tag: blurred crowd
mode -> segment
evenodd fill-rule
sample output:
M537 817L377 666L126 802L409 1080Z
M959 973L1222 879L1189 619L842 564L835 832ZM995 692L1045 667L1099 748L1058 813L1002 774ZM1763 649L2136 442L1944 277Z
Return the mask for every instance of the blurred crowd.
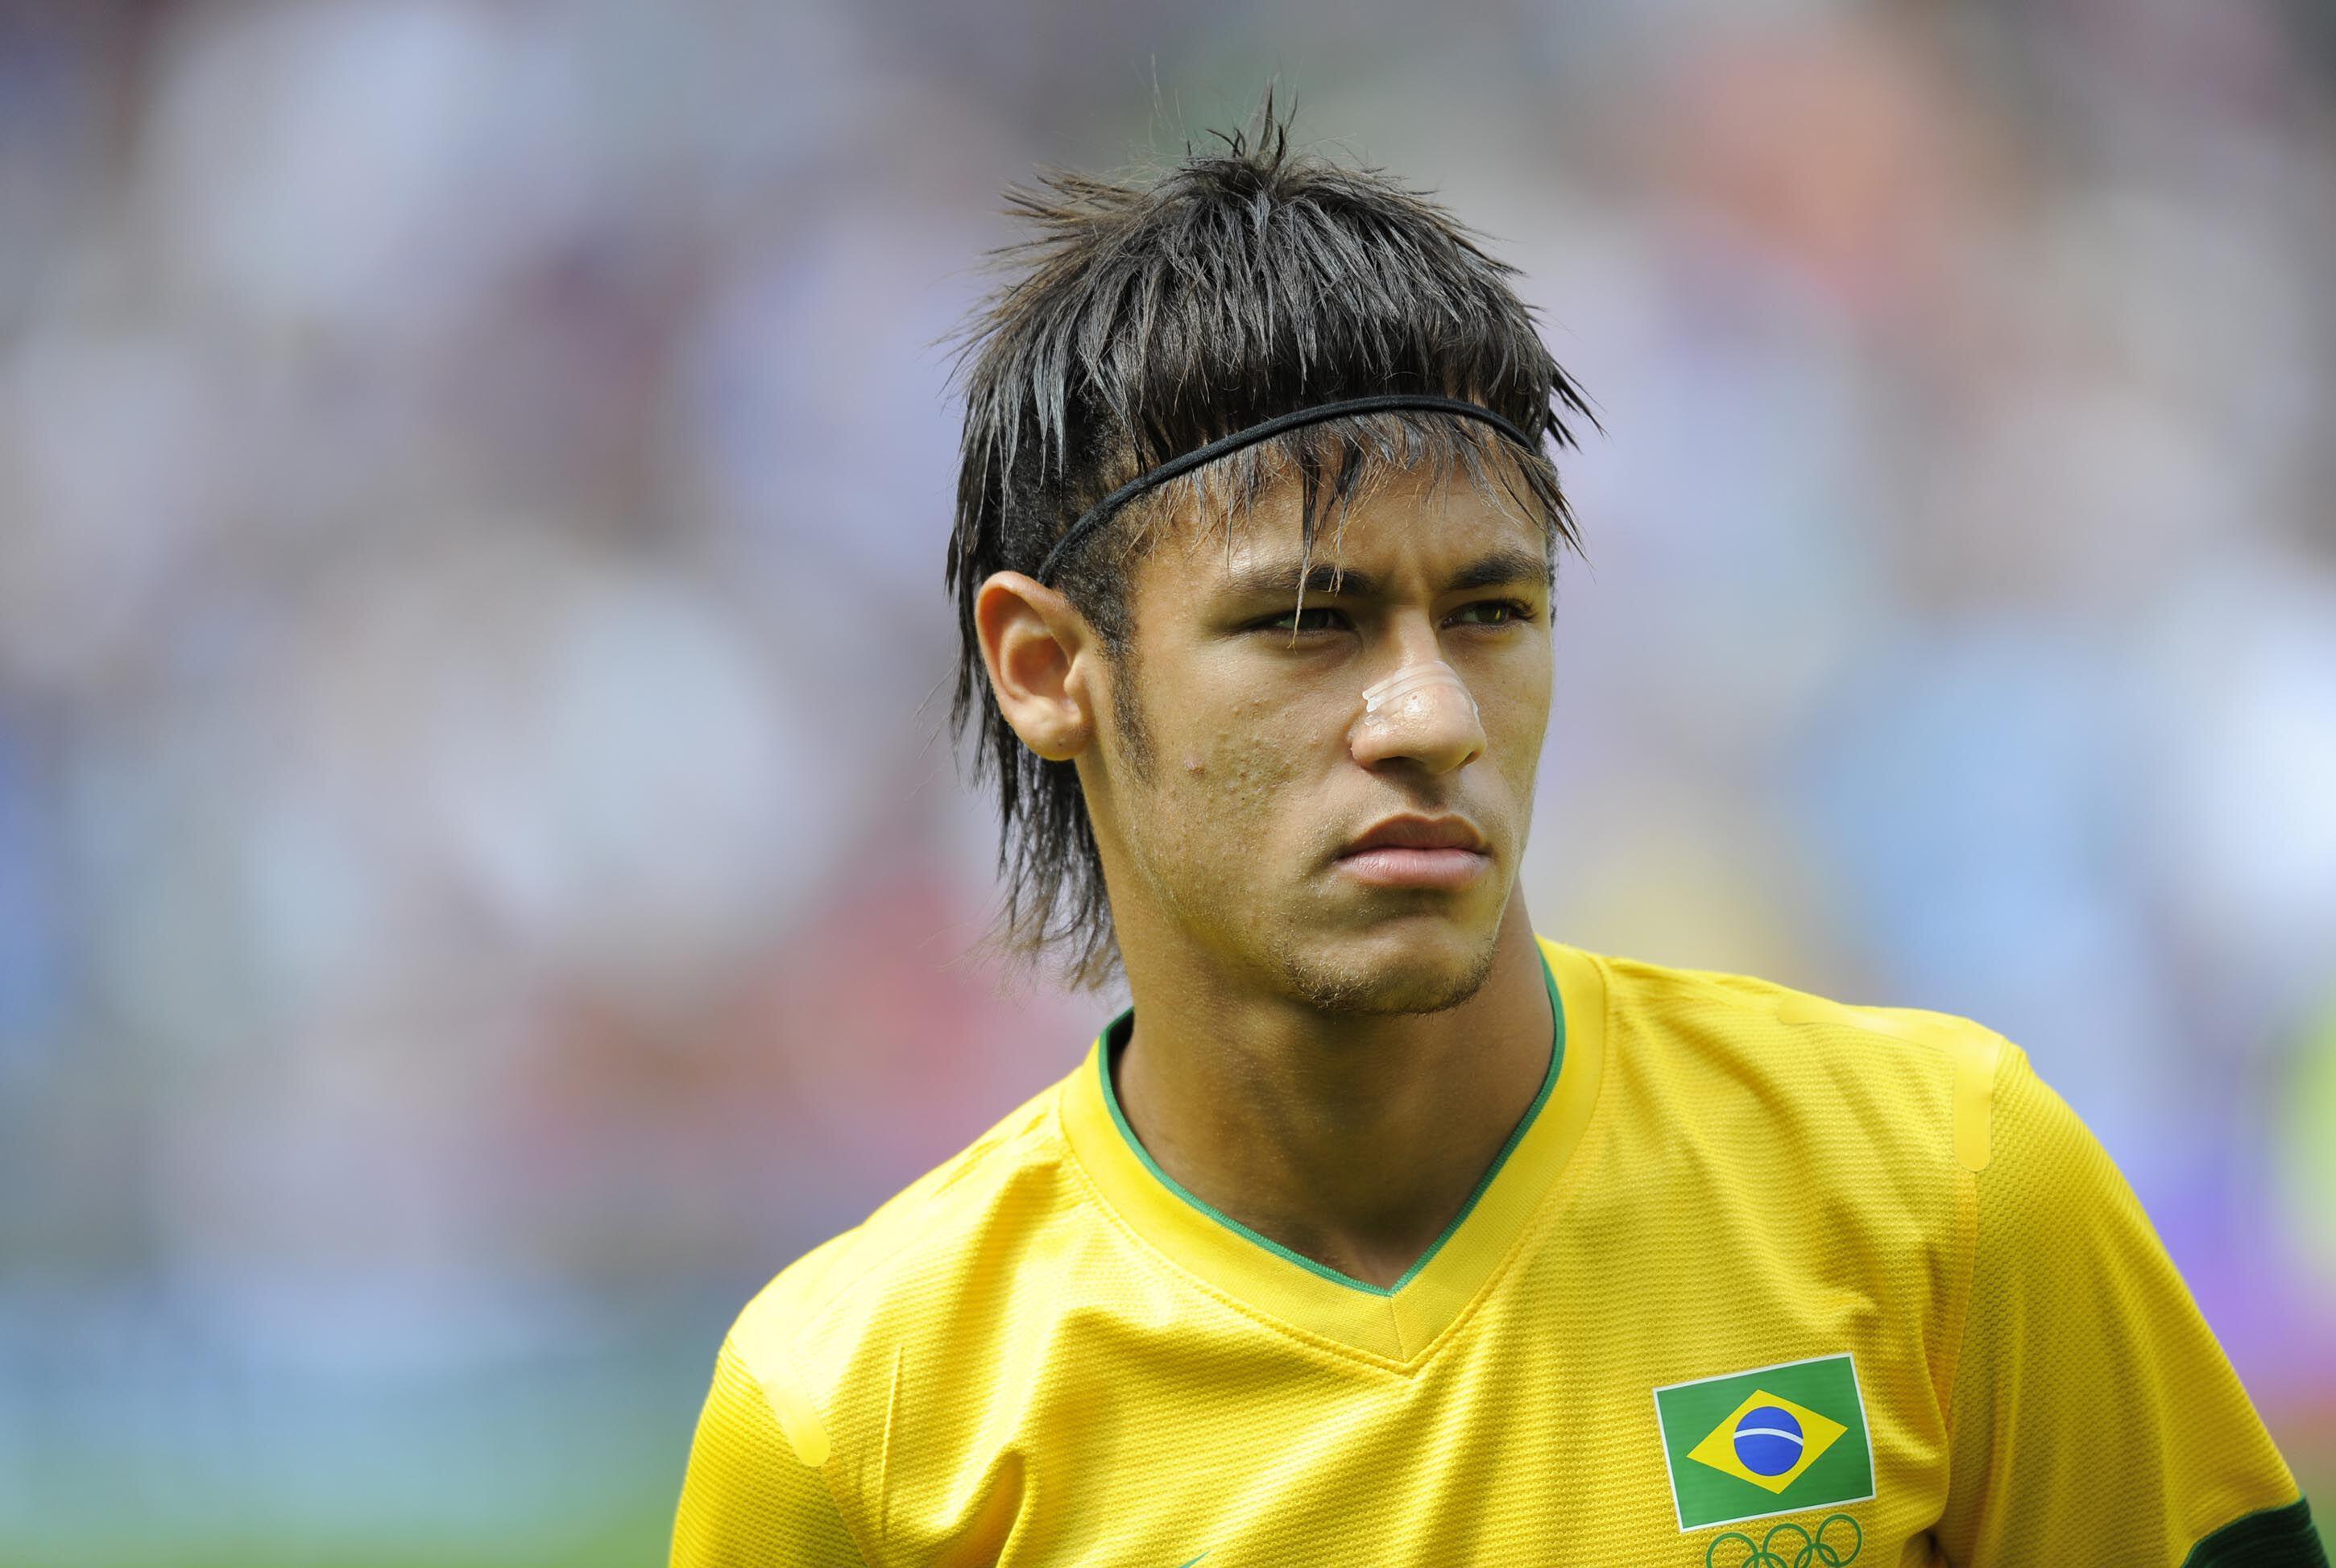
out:
M375 1561L634 1561L660 1530L721 1329L762 1281L1070 1067L1115 1002L1004 974L973 950L992 907L993 813L965 784L944 726L955 628L939 589L957 453L947 336L984 289L1003 189L1044 162L1110 169L1242 118L1270 74L1298 96L1299 137L1432 187L1508 261L1606 428L1562 463L1588 550L1561 569L1558 699L1524 881L1541 930L1581 945L1974 1017L2020 1041L2117 1156L2301 1472L2336 1487L2336 24L2302 0L1392 5L687 0L375 0L204 4L0 6L0 1553L12 1562L326 1561L358 1539Z

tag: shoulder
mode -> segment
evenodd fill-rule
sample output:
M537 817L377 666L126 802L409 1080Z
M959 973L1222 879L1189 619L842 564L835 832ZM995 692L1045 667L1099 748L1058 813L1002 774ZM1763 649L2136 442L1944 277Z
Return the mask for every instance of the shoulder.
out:
M2021 1051L1997 1032L1968 1018L1913 1008L1850 1003L1796 989L1767 979L1600 955L1617 1070L1638 1078L1680 1108L1726 1115L1731 1105L1786 1118L1840 1118L1832 1130L1843 1135L1911 1136L1926 1149L1973 1173L1990 1160L1995 1099L2016 1078L2032 1082Z
M822 1464L830 1441L826 1414L850 1395L848 1385L880 1379L895 1341L907 1330L940 1329L963 1312L968 1294L1017 1253L1045 1246L1048 1235L1076 1221L1082 1193L1069 1170L1056 1113L1059 1082L1019 1106L970 1144L887 1201L861 1224L815 1248L778 1273L740 1312L725 1348L762 1389L791 1444L808 1464Z

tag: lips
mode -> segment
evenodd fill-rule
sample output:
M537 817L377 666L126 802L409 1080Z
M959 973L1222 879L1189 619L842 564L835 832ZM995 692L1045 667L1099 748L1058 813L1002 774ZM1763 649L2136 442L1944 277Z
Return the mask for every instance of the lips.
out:
M1481 834L1466 819L1455 816L1437 818L1406 815L1388 819L1373 826L1341 852L1342 858L1378 849L1435 850L1461 850L1482 854L1486 847Z
M1482 876L1492 862L1482 836L1465 819L1408 816L1391 819L1373 826L1342 851L1336 863L1341 872L1374 887L1457 891Z

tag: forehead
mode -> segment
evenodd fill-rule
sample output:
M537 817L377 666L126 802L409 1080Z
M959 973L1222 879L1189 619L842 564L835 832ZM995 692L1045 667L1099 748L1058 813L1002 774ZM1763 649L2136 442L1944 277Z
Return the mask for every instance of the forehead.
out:
M1440 588L1441 579L1492 558L1540 563L1531 574L1546 579L1551 568L1551 535L1520 502L1485 492L1462 472L1436 476L1423 471L1398 471L1370 482L1348 502L1335 507L1319 501L1310 551L1301 535L1302 489L1296 478L1285 478L1261 492L1253 503L1206 520L1185 515L1163 531L1134 566L1144 592L1196 597L1235 589L1287 572L1294 585L1301 562L1310 578L1324 571L1357 573L1380 584L1418 579Z

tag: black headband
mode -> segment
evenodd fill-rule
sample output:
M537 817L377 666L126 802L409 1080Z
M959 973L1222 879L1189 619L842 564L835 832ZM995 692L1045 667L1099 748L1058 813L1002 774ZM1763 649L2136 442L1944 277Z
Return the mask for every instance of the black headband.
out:
M1038 581L1052 587L1052 574L1075 546L1138 494L1211 463L1221 456L1293 429L1349 415L1395 410L1424 410L1454 414L1489 424L1527 452L1539 453L1539 443L1502 415L1475 403L1431 394L1387 394L1359 397L1295 410L1234 433L1164 463L1116 489L1084 514L1058 539L1035 574Z

